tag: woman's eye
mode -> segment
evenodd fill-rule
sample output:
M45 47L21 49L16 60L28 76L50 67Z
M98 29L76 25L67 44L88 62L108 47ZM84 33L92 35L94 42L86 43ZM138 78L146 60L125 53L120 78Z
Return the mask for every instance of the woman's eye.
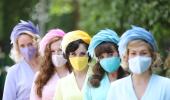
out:
M130 53L132 55L136 55L136 53L132 53L134 52Z
M113 56L113 53L109 53L108 56L109 57Z
M81 51L80 56L83 56L87 54L84 52L82 52Z
M28 43L27 46L33 46L33 43Z
M22 44L18 47L23 48L25 48L25 46L26 45Z
M148 54L144 52L142 53L140 54L142 55L146 55Z

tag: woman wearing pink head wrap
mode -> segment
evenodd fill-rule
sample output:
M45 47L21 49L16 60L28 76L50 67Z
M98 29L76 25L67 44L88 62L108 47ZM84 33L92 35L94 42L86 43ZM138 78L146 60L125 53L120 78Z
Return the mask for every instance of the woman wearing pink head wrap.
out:
M65 32L63 30L59 29L52 29L44 36L40 43L40 50L39 50L41 55L43 59L40 69L40 71L36 74L33 85L31 90L30 99L31 100L51 100L53 99L54 91L55 93L55 88L54 88L58 81L58 79L59 79L69 74L70 68L68 68L67 64L67 60L63 58L62 52L60 47L62 39L62 38L65 34Z

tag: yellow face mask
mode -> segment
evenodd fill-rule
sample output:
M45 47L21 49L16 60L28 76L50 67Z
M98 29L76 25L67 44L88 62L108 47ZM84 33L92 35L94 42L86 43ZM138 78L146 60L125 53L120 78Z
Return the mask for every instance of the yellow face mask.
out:
M86 56L82 56L84 57L69 57L70 62L73 68L78 71L81 71L87 67L88 61L88 57Z

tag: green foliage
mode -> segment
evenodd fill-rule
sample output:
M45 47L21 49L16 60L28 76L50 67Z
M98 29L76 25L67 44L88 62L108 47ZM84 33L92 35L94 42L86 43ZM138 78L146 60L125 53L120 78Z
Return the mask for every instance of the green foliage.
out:
M75 13L76 9L75 9L76 7L74 1L75 0L51 0L50 3L49 11L49 15L50 17L48 22L47 23L47 30L54 28L60 28L64 30L66 32L70 31L75 29L77 24L77 21Z
M60 15L72 12L73 10L73 6L71 4L71 0L51 0L50 7L50 13L48 14L55 14Z
M80 3L80 12L81 14L79 26L83 29L88 31L89 32L93 35L101 29L106 28L110 28L116 30L120 35L132 25L137 25L145 28L150 30L154 35L157 39L160 50L164 50L166 48L162 46L163 42L164 44L166 39L170 38L170 28L168 28L170 25L170 16L169 18L170 13L169 4L170 6L170 1L168 0L142 0L138 1L134 0L95 0L88 2L85 1L87 0L81 0Z
M169 29L170 23L170 8L169 10L170 1L168 0L117 0L93 0L89 2L85 0L81 0L80 3L80 16L81 14L79 25L82 29L87 31L87 32L91 33L92 36L98 32L100 30L106 28L110 28L114 30L121 35L125 30L129 29L131 25L135 25L143 27L147 29L152 32L156 39L158 44L161 55L161 56L165 58L167 54L166 54L165 50L169 47L170 49L170 27ZM165 75L165 73L161 67L161 69L157 68L156 73L161 73L159 74Z

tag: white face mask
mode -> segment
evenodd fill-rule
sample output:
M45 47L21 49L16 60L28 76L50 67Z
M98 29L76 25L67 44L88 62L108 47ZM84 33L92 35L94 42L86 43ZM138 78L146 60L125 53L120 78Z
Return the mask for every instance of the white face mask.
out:
M53 63L55 67L62 67L65 63L66 65L67 60L62 56L64 55L53 54L52 57L52 63Z
M129 62L129 68L132 73L136 74L140 74L144 72L149 69L150 66L152 62L152 58L151 57L143 56L136 56L136 57L129 59L128 64Z

